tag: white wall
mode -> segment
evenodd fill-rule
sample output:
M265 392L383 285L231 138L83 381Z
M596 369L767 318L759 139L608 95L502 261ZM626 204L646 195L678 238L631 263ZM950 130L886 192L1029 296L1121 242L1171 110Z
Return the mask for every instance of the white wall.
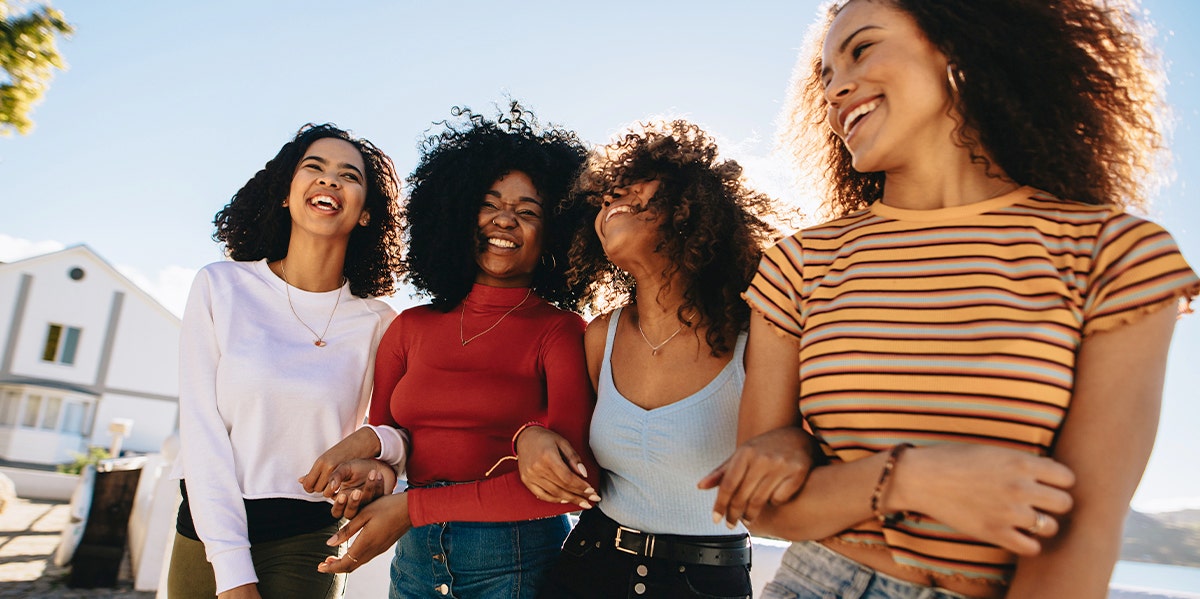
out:
M123 441L123 450L139 452L157 452L164 441L175 429L178 406L176 402L111 394L104 394L99 401L89 444L108 448L111 444L112 437L108 430L111 420L115 418L126 418L134 421L131 435Z
M3 354L4 343L7 339L22 275L14 269L9 270L0 270L0 358Z
M178 397L178 347L180 327L178 321L156 306L152 306L126 294L115 338L110 366L105 384L109 388Z

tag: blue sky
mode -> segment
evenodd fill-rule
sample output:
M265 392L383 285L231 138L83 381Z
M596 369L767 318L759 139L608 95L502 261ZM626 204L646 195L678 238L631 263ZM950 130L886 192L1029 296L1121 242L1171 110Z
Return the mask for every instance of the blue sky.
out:
M591 3L535 2L486 3L239 1L182 2L61 0L54 3L78 31L60 47L70 69L57 75L44 102L35 109L32 135L0 138L0 172L4 213L0 220L0 262L84 242L178 313L195 270L222 257L211 237L213 213L306 121L333 122L375 142L393 157L401 174L413 169L417 141L432 121L446 117L454 104L488 109L507 94L525 101L542 119L575 128L586 140L599 143L628 123L653 116L686 116L718 135L725 155L740 160L758 187L792 202L806 201L771 154L774 126L798 49L818 4L812 0L742 3L684 1ZM1200 145L1195 124L1200 115L1200 46L1185 33L1200 25L1200 4L1175 0L1143 0L1169 67L1168 98L1176 113L1172 142L1176 177L1158 196L1149 216L1168 227L1195 268L1200 268ZM1200 439L1193 434L1200 421L1200 314L1183 319L1176 330L1157 448L1134 504L1143 509L1188 503L1200 508ZM402 294L393 301L399 308L414 302Z

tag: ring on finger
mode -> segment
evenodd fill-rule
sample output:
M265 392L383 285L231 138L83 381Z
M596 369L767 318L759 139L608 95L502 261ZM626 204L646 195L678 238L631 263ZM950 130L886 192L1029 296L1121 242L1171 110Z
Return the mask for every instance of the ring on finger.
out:
M1033 524L1024 530L1032 536L1038 536L1045 532L1046 528L1049 523L1049 517L1044 513L1036 510L1035 515L1035 520Z
M359 560L354 557L348 553L344 555L346 556L345 557L349 559L355 563L360 563Z

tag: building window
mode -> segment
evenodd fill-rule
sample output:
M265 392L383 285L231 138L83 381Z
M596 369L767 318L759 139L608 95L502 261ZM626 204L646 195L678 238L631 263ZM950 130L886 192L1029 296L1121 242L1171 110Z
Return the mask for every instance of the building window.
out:
M81 329L57 324L49 324L48 331L42 357L43 361L56 362L68 365L74 365Z
M29 428L33 428L37 426L39 414L41 409L42 399L41 395L29 395L25 404L25 408L21 422L21 426Z
M89 408L89 404L73 401L67 401L65 408L62 427L62 433L82 434L85 429Z
M15 425L21 401L21 393L11 390L6 392L0 402L0 425L5 425L10 426Z
M45 430L57 430L59 416L61 409L62 397L48 397L45 409L41 419L41 423L40 427Z

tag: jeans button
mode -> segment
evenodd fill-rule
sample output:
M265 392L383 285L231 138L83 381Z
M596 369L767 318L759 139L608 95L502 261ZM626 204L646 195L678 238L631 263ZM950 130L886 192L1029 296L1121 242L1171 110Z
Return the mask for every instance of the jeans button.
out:
M449 588L447 584L443 583L434 588L442 595L448 595L449 591Z
M636 572L639 576L643 577L647 576L648 572L648 568L644 565L637 565Z
M634 585L633 589L636 594L641 595L646 592L646 585L640 582Z

